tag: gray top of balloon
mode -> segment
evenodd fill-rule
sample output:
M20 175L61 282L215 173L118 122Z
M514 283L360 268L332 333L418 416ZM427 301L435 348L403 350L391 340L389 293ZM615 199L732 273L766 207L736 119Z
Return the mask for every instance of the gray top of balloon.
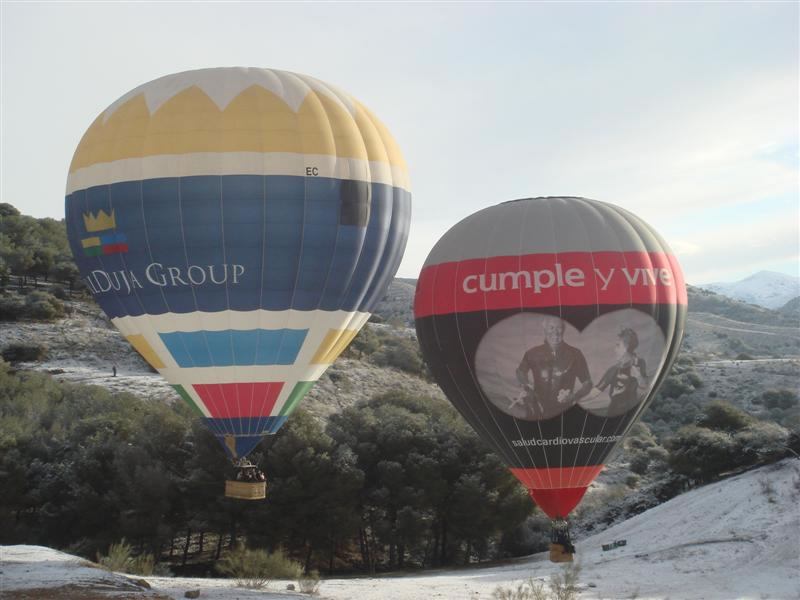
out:
M651 227L630 212L611 204L579 197L540 197L508 201L479 211L457 223L441 238L431 251L424 266L479 258L548 253L583 252L657 252L671 254L669 247Z

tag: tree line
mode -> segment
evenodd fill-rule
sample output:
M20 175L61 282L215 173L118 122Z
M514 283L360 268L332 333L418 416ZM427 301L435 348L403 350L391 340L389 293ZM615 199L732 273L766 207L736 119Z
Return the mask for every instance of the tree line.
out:
M69 248L64 221L47 218L38 219L30 216L20 214L19 210L7 203L0 203L0 290L10 284L11 275L17 276L20 288L32 282L35 287L39 279L46 281L54 279L63 283L71 289L79 282L79 273Z
M433 398L416 398L392 391L334 415L326 426L299 410L277 435L269 439L250 457L269 475L267 502L245 502L223 498L223 481L232 475L231 465L218 443L182 404L170 407L125 393L113 394L99 387L58 382L47 374L15 370L0 360L0 544L44 544L92 558L123 537L154 556L181 558L183 545L206 533L206 547L218 559L221 546L245 540L254 547L285 548L309 570L342 571L449 565L510 554L503 544L534 510L527 493L447 403Z

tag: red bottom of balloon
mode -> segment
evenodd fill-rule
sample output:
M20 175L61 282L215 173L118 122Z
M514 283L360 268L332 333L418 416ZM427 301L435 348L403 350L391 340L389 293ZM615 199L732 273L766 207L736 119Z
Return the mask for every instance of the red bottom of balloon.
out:
M604 465L595 465L584 467L554 468L535 469L531 468L510 468L511 472L528 488L530 495L539 508L552 519L565 518L577 505L584 495L588 486L602 469Z
M531 497L539 508L552 519L565 518L577 505L584 495L587 488L581 488L539 489L530 489L529 492Z

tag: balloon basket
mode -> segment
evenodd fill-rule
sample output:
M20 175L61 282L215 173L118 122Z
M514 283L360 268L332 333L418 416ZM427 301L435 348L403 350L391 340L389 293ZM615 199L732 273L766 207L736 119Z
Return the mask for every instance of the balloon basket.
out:
M549 548L549 557L550 561L555 563L572 562L575 550L575 548L571 541L568 523L565 518L556 518L551 523L552 528L551 533L551 542Z
M226 480L225 485L225 497L243 500L260 500L266 498L266 481L251 482Z
M560 563L573 561L573 553L569 552L565 549L564 545L555 543L551 543L549 549L549 558L551 562Z

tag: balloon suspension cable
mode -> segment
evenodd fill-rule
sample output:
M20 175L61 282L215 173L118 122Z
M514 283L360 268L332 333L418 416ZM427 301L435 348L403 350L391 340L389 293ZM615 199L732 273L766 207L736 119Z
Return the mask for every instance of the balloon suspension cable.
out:
M551 521L551 542L554 544L558 544L562 545L565 551L572 554L575 552L575 548L571 541L569 530L569 525L567 520L562 518L556 518Z

